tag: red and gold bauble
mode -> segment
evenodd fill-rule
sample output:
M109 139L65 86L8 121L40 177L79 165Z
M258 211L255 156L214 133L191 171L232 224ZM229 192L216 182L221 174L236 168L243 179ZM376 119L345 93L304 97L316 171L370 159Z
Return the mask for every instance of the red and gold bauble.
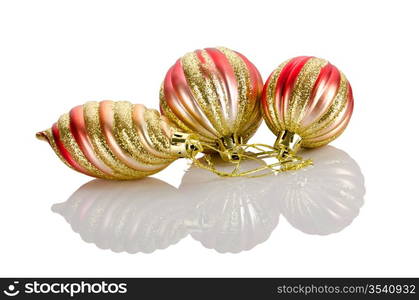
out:
M196 134L200 141L215 146L223 153L228 153L223 158L227 160L234 160L234 155L238 145L246 142L255 132L259 126L262 118L260 110L260 99L263 87L261 76L255 66L243 55L227 48L221 47L217 48L208 48L188 53L176 61L166 74L160 93L160 107L162 114L184 132Z
M272 73L265 84L262 99L262 110L264 118L269 128L278 137L274 146L284 154L297 152L300 146L310 148L318 147L327 144L338 137L345 129L350 119L353 110L354 102L351 87L344 74L326 60L314 57L302 56L285 61Z
M90 102L75 107L68 113L62 115L59 119L50 129L37 133L37 137L48 142L60 159L68 166L79 172L95 177L109 179L138 179L155 173L163 169L179 157L191 157L193 151L199 150L199 144L190 139L190 135L177 132L157 110L149 109L140 104L132 104L126 101L103 101L101 102Z

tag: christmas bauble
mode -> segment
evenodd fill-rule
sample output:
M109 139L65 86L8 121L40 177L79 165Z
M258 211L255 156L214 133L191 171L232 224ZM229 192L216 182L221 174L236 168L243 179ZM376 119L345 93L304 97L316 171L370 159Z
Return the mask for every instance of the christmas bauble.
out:
M295 153L300 146L311 148L322 146L337 138L345 129L351 117L354 103L351 87L343 73L326 60L314 57L302 56L285 61L271 74L264 86L262 101L262 110L265 121L272 132L278 136L275 147L287 153Z
M66 165L82 173L95 177L109 179L138 179L155 173L163 169L176 159L183 156L189 156L188 152L197 150L199 145L190 140L188 135L177 132L157 110L149 109L140 104L132 104L126 101L103 101L99 102L87 102L86 104L74 107L70 112L62 115L59 119L50 129L37 133L37 137L47 141L58 156Z
M215 146L221 150L229 150L223 158L230 160L235 159L236 146L247 141L259 127L261 119L260 106L260 97L264 86L261 77L255 66L243 55L227 48L221 47L217 48L208 48L188 53L179 59L168 71L161 88L160 97L160 108L162 113L172 122L184 132L197 134L200 140Z

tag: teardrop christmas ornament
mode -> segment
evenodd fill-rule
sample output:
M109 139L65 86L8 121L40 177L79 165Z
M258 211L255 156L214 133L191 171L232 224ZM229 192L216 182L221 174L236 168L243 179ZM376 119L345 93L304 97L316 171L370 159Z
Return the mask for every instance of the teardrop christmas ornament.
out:
M242 149L240 145L247 142L259 127L262 117L259 107L263 84L260 74L254 65L243 55L227 48L220 47L218 48L207 48L188 53L176 61L166 74L160 93L160 108L162 113L172 122L184 132L196 134L200 141L217 149L224 160L231 161L238 160ZM206 151L211 150L207 146Z
M153 174L163 169L179 157L192 157L196 151L202 150L199 143L195 141L191 135L177 132L157 110L149 109L140 104L132 104L126 101L103 101L101 102L87 102L86 104L74 107L70 112L62 115L57 122L53 124L51 128L36 134L38 138L47 141L58 156L66 165L75 170L90 176L108 179L139 179Z
M273 71L264 86L262 98L262 108L263 116L269 128L277 137L274 147L279 151L279 157L283 159L287 157L291 160L300 147L313 148L325 145L338 137L345 129L350 119L353 110L354 102L351 87L344 74L326 60L314 57L302 56L286 61Z

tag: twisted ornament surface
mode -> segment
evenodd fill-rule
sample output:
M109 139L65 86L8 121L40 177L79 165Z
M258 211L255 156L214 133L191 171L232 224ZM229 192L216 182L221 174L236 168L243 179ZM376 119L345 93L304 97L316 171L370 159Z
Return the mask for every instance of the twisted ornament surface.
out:
M345 129L352 115L354 103L351 87L344 74L326 60L314 57L302 56L284 62L272 73L265 84L262 97L262 110L265 121L272 132L277 135L281 132L286 131L298 134L301 138L301 146L311 148L317 147L327 144L338 137Z
M245 56L226 48L220 47L218 48L208 48L188 53L178 60L168 71L161 88L160 95L160 108L163 115L167 116L169 120L185 132L197 134L199 139L207 143L213 143L222 138L232 138L245 142L254 134L261 123L260 100L263 84L260 74L254 65Z
M68 166L79 172L95 177L109 179L138 179L155 173L163 169L180 156L171 146L170 139L174 131L165 117L160 115L159 111L152 109L147 109L143 104L132 104L126 101L103 101L101 102L87 102L86 104L74 107L70 112L62 115L59 119L50 129L37 133L38 138L46 140L61 160Z

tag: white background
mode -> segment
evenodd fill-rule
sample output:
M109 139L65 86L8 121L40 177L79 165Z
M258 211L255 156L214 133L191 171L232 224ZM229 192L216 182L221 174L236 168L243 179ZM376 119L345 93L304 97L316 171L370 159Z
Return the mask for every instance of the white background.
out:
M418 252L419 248L418 145L418 90L419 70L418 53L419 7L416 1L116 1L15 1L1 1L0 8L0 89L1 113L0 276L419 276ZM35 132L46 128L71 107L86 101L107 99L126 100L157 108L159 87L165 73L178 57L191 50L220 45L225 46L245 54L259 69L264 79L283 60L300 55L312 55L326 58L345 72L353 87L355 100L355 111L346 132L331 144L347 152L360 166L365 177L366 189L365 204L352 224L339 233L326 236L308 235L294 229L283 219L267 241L250 250L235 254L221 254L203 247L189 237L166 249L149 254L114 253L83 242L60 216L51 212L51 204L65 201L76 189L91 179L65 167L47 146L34 138ZM186 161L179 161L157 176L177 187L187 166ZM272 144L275 137L263 125L253 140Z

